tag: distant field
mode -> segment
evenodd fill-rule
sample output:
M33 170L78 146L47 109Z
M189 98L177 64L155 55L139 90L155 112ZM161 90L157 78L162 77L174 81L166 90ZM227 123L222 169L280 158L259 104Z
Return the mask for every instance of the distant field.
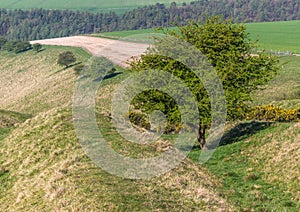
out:
M144 6L159 3L163 3L169 5L174 1L180 4L184 2L191 2L191 0L99 0L83 0L85 1L79 0L50 0L46 1L36 0L0 0L0 8L13 9L29 9L33 8L56 9L61 9L82 10L86 10L94 12L103 11L107 11L112 10L117 12L121 12L141 6Z
M259 23L255 23L247 24L248 30L250 34L252 39L258 39L260 44L264 49L273 50L290 51L300 53L300 21L283 21L281 22L273 22Z
M285 51L291 51L296 53L300 53L300 21L286 21L284 22L276 22L254 23L250 23L246 24L247 30L250 34L251 40L259 40L259 44L261 48L268 50ZM146 33L152 33L156 30L152 29L147 29L143 30L137 30L127 31L113 32L103 33L99 35L103 37L108 37L117 38L136 35Z

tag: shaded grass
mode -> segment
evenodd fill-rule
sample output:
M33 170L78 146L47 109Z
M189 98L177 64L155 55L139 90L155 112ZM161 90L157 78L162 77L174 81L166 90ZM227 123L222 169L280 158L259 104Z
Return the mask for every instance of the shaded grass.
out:
M222 185L219 190L229 201L237 207L237 210L252 211L250 210L261 211L298 211L300 206L297 200L297 190L289 190L289 183L284 178L280 180L272 180L268 179L266 169L268 169L266 162L266 156L263 150L263 146L267 144L272 140L270 136L280 134L285 131L295 123L290 124L276 124L266 129L259 131L248 139L241 139L236 143L219 147L216 151L211 159L203 166L206 167L222 181ZM193 150L188 157L197 162L199 157L200 151L198 150ZM284 171L286 175L293 172L293 170L285 169ZM276 175L276 169L273 169L269 175ZM257 155L263 154L265 156L257 157ZM299 187L299 182L294 185ZM260 154L256 152L261 151Z
M0 128L10 128L17 124L18 123L24 122L27 119L31 117L31 115L18 113L16 112L11 111L3 110L0 109Z
M2 140L8 135L9 135L9 134L12 130L12 128L0 128L0 141ZM0 147L1 145L1 141L0 143Z
M223 136L220 142L220 144L221 146L231 144L239 141L244 140L259 132L264 129L268 128L273 124L270 122L262 122L250 121L252 122L248 122L240 123L230 128Z

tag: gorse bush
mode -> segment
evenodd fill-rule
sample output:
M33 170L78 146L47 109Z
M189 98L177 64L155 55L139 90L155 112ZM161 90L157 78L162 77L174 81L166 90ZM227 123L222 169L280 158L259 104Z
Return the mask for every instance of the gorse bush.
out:
M255 107L247 116L247 119L252 119L266 121L289 122L292 121L300 121L300 108L292 109L283 109L278 106L274 105L270 104L272 105L264 105Z

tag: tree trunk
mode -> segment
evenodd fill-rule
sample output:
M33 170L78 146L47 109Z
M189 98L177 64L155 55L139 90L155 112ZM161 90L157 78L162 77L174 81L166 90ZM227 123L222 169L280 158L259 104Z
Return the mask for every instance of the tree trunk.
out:
M201 149L206 149L206 140L205 136L206 130L207 127L204 125L202 125L200 124L199 128L196 133L198 142L199 142Z

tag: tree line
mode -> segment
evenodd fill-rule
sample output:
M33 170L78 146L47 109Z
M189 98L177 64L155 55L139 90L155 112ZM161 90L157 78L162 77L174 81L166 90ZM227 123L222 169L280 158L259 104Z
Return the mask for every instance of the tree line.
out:
M57 37L63 37L72 35L96 33L123 30L130 30L160 27L178 25L180 26L188 24L188 20L200 21L204 22L206 18L215 15L222 15L226 19L230 18L235 22L255 22L293 20L300 19L300 2L296 0L271 1L267 0L251 0L247 1L243 0L216 0L212 1L206 0L202 0L186 4L178 5L174 3L167 7L163 4L159 4L142 7L121 14L117 14L113 12L103 13L93 13L82 11L58 10L46 10L42 9L22 10L10 10L0 9L0 35L10 40L33 40Z

